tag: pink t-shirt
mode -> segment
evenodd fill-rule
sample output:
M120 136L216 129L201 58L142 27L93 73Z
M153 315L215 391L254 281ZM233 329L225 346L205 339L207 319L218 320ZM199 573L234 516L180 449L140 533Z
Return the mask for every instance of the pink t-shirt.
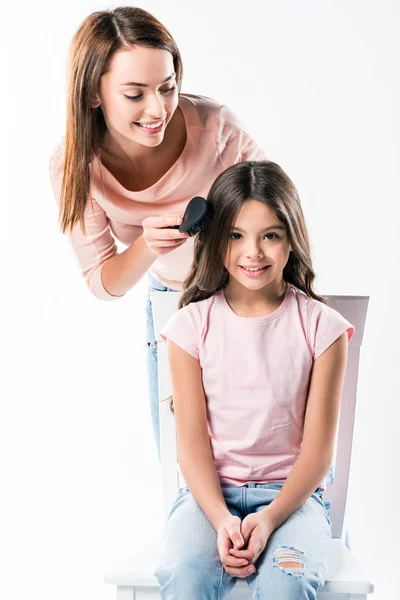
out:
M153 186L138 192L128 190L102 165L96 157L90 166L90 194L92 202L88 202L85 217L86 235L82 234L79 224L68 235L89 289L100 299L111 300L116 299L105 290L101 278L102 264L118 252L114 237L127 246L131 245L143 231L142 222L146 217L159 215L170 212L183 212L191 198L198 195L206 197L212 184L218 175L229 166L245 160L264 160L265 155L252 138L244 131L235 115L226 107L206 97L187 94L179 94L179 104L186 123L187 139L184 149L175 164ZM156 279L168 287L180 291L192 261L194 237L187 239L186 243L169 253L158 257L149 270ZM62 174L58 172L63 160L64 145L63 141L52 156L50 162L50 175L56 200L60 201Z
M246 318L238 316L227 303L223 290L205 300L189 304L176 312L161 331L162 339L169 339L200 362L207 408L208 429L215 466L221 483L231 485L244 485L247 481L263 482L284 482L300 453L302 441L305 413L312 363L346 330L350 342L355 329L342 315L330 307L310 297L294 286L289 284L283 300L278 309L263 317ZM179 468L180 486L187 486ZM324 478L320 485L323 490L326 486Z

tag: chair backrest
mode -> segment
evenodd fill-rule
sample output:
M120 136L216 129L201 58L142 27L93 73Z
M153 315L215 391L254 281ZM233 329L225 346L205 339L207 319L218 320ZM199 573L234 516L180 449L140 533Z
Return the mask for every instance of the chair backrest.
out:
M323 498L331 503L332 537L337 538L343 537L345 511L349 476L358 376L360 352L364 332L369 296L326 296L329 305L340 313L355 326L355 333L349 345L348 359L343 391L335 449L335 476L332 484L328 486ZM160 409L160 434L161 460L165 516L167 516L178 492L178 482L175 419L169 407L169 402L164 400L172 394L166 346L159 334L163 326L178 308L180 292L155 292L151 292L155 334L158 345L158 366Z

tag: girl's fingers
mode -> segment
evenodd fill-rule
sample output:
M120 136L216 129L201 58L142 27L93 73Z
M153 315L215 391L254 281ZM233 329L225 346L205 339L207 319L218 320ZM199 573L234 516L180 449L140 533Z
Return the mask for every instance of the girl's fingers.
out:
M254 565L248 566L250 567L235 568L229 567L224 569L232 576L241 578L245 578L255 573L255 569Z
M229 552L232 556L234 556L238 558L243 558L249 560L251 560L253 554L249 549L243 550L230 549Z
M223 562L225 565L236 568L243 567L248 565L248 560L246 559L240 559L233 557L229 555L226 555Z

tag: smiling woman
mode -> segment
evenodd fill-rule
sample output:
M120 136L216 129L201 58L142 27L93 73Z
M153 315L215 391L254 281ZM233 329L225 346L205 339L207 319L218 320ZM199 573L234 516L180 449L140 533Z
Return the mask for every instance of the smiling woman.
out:
M239 123L236 117L226 106L203 96L181 93L183 67L180 53L172 36L156 18L140 8L119 7L114 10L93 12L80 25L72 41L69 58L66 127L66 135L50 159L50 174L55 196L59 205L61 230L68 235L88 286L94 295L103 300L113 300L124 295L148 272L149 290L170 291L181 290L193 258L193 238L170 226L181 223L188 202L195 196L206 197L214 180L225 168L242 161L265 159L264 153ZM154 432L159 453L158 381L157 376L157 345L154 333L152 307L149 294L147 302L147 335L149 384ZM118 253L115 238L126 245L126 249Z

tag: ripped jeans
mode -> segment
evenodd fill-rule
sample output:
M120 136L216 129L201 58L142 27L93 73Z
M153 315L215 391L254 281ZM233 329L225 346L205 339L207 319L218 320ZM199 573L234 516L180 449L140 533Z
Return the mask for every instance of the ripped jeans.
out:
M163 285L148 273L148 291L146 307L147 325L147 333L146 337L147 345L147 361L148 387L150 399L150 404L153 427L157 450L159 460L160 458L160 439L159 416L158 369L158 358L157 343L155 337L153 318L152 305L150 295L151 291L155 291L172 292L177 291Z
M317 488L307 501L280 526L271 535L264 550L256 561L256 573L245 578L255 600L282 600L315 599L318 591L325 580L326 565L331 536L331 524L328 509L329 503L323 503L321 490ZM194 499L189 489L184 487L180 489L167 520L163 537L161 561L155 573L160 585L160 597L164 600L222 600L235 585L237 578L228 574L221 563L217 549L217 534L204 513ZM243 486L221 486L224 498L230 513L243 519L249 514L258 512L271 503L282 487L283 483L270 483L262 484L249 482Z

